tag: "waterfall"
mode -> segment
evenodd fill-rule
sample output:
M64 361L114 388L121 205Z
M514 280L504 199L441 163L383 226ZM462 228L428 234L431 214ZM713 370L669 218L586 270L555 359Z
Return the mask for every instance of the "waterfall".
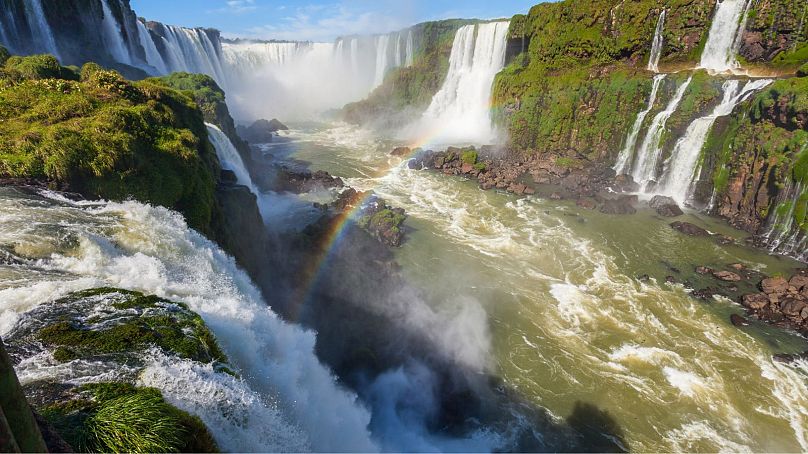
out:
M493 79L504 65L506 38L509 22L491 22L480 24L463 26L456 32L450 56L448 74L441 88L433 98L422 118L422 125L431 129L438 127L440 139L452 142L462 141L488 142L496 138L492 127L489 108Z
M356 73L358 72L358 40L355 38L353 38L350 43L350 49L351 67L353 72Z
M101 25L104 41L108 50L114 59L118 62L131 65L132 61L123 39L119 25L112 13L107 3L107 0L101 0L103 14L102 25Z
M405 66L410 67L413 63L413 41L412 30L409 30L407 36L406 47L406 51Z
M662 148L661 140L668 118L674 113L682 99L687 88L692 80L691 75L677 90L673 97L664 110L656 115L653 120L637 154L635 163L632 167L632 176L635 181L641 184L644 191L654 179L656 175L656 168Z
M158 74L164 74L169 73L165 62L158 50L149 31L143 23L138 19L136 21L138 38L141 45L144 49L146 58L146 63L156 69Z
M375 75L373 84L373 88L377 87L382 84L387 70L388 62L387 47L390 39L389 35L381 35L376 38L376 62Z
M399 33L396 38L395 55L395 65L396 67L400 67L402 63L401 54L401 36Z
M52 33L51 28L47 21L42 7L41 0L25 0L24 7L26 19L29 26L35 39L39 40L42 47L45 51L59 58L58 48Z
M226 78L216 46L212 43L204 30L179 27L168 25L164 26L165 34L165 46L169 55L170 71L183 71L206 74L214 78L221 86L225 86Z
M700 67L715 72L731 72L739 67L736 58L736 52L740 37L745 26L745 19L748 6L750 0L724 0L718 2L709 33L708 38L701 57Z
M808 195L804 191L804 181L799 181L794 185L789 178L785 187L778 196L775 202L774 213L770 217L769 227L763 237L769 250L773 252L789 255L801 260L808 260L808 233L799 225L795 225L795 214L798 209L803 213L808 211ZM803 148L802 152L806 151L807 143Z
M739 92L740 81L736 80L726 81L723 85L723 97L719 105L708 115L694 120L682 137L678 139L666 166L658 188L659 192L675 199L680 203L686 203L692 194L692 183L696 177L697 168L699 164L699 157L714 123L720 117L730 115L737 105L747 99L757 91L773 82L769 78L748 81Z
M646 109L639 113L631 130L627 137L625 146L619 155L614 168L618 175L627 173L629 171L640 130L645 119L654 106L660 86L666 77L666 74L654 76L651 92Z
M248 187L253 194L259 195L260 193L254 184L248 171L239 153L233 145L229 138L216 126L209 123L205 123L208 131L209 138L215 149L222 168L233 171L236 175L238 184Z
M647 69L654 72L658 72L658 65L661 57L664 38L662 34L663 33L666 14L666 10L663 9L658 20L653 40L651 52Z

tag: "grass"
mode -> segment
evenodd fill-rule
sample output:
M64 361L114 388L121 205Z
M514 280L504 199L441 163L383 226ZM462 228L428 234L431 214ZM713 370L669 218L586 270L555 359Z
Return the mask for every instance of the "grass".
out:
M218 452L218 447L207 429L200 419L169 404L157 389L137 387L126 383L114 382L89 384L78 388L75 398L50 405L41 410L42 414L77 452L130 452L137 453L160 452Z

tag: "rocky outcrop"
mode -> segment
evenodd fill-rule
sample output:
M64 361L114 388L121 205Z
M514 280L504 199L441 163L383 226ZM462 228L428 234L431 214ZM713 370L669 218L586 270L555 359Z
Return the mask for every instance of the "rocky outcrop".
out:
M268 143L272 142L275 133L282 130L287 130L289 128L276 119L269 120L263 119L258 119L249 126L238 125L237 130L240 137L249 142L255 144Z
M739 51L740 56L748 62L761 63L772 63L776 65L794 68L800 64L800 57L808 48L808 28L806 24L808 9L808 4L800 0L760 0L752 3L748 17L746 28L741 38L741 45Z
M739 301L746 308L750 315L761 320L781 327L795 330L808 337L808 271L801 269L798 273L788 278L782 277L771 277L763 279L759 285L760 293L752 293L743 295Z

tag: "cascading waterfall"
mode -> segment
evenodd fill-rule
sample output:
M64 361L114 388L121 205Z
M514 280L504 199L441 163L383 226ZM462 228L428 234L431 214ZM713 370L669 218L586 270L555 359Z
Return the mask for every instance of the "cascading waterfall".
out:
M50 53L58 58L59 56L59 51L52 33L50 26L47 21L42 7L41 0L26 0L24 4L26 19L34 35L41 42L39 43L46 52Z
M723 85L723 97L719 105L708 115L697 119L692 122L683 136L678 140L666 165L657 191L673 198L680 203L686 203L692 195L692 184L697 175L700 154L715 121L720 117L730 115L736 106L757 91L773 82L769 79L749 80L740 91L740 80L727 80Z
M677 108L683 97L692 79L691 75L683 84L678 87L674 96L663 111L659 113L655 116L637 153L634 165L632 167L632 178L641 185L642 190L646 190L655 178L657 165L662 149L662 145L661 140L667 121Z
M745 18L750 0L725 0L718 2L709 33L707 41L701 56L700 67L715 72L730 72L739 68L736 58L736 52L742 32L745 27Z
M143 23L139 20L136 21L138 38L141 45L144 49L146 58L146 63L155 69L158 74L166 74L169 72L165 62L158 50L149 31Z
M377 37L376 46L376 67L373 85L374 88L378 86L382 83L388 67L388 54L387 49L390 39L389 35L381 35Z
M256 196L260 193L255 186L245 165L240 155L233 145L229 138L216 126L209 123L205 123L208 131L209 138L217 153L222 168L233 171L236 175L238 183L248 187Z
M356 395L339 387L329 369L321 364L314 351L316 334L283 321L270 309L246 273L216 245L188 227L181 215L166 209L130 201L122 203L88 202L72 203L61 197L21 194L7 188L0 191L0 205L5 213L15 213L0 223L0 242L53 251L25 267L24 280L0 274L0 334L6 335L9 324L28 311L72 291L107 286L135 290L184 303L203 318L242 378L238 379L206 367L158 355L150 359L139 383L160 389L172 403L201 417L224 450L265 452L310 450L319 451L377 451L368 431L370 413L356 402ZM71 367L53 366L53 374L71 373ZM51 238L76 238L63 248ZM19 375L26 376L25 365L20 366ZM42 236L45 228L54 235ZM76 363L74 367L95 367Z
M631 130L627 137L625 146L621 151L615 164L614 169L618 175L623 174L630 170L630 166L634 156L634 152L639 134L645 119L650 112L654 107L660 86L666 77L665 74L654 76L651 92L646 109L639 113Z
M407 35L406 48L405 66L410 67L413 63L413 41L412 30L409 30Z
M419 129L440 127L435 139L450 142L472 141L482 143L492 141L495 137L490 117L490 101L493 80L504 64L507 32L510 22L492 22L463 26L456 32L450 57L448 74L442 86L423 115Z
M102 29L104 41L108 50L116 61L126 64L131 65L132 61L127 48L124 42L120 28L112 13L106 0L101 0L103 14L102 25Z
M800 181L794 184L789 180L781 194L777 199L774 213L769 224L769 228L763 236L770 251L792 256L802 260L808 259L808 233L801 226L795 225L795 214L799 209L803 212L808 211L808 194L805 193L804 182Z
M659 72L658 67L659 61L661 57L664 38L662 34L664 30L664 26L666 14L666 10L663 9L659 17L655 31L652 46L652 48L647 69L654 72Z

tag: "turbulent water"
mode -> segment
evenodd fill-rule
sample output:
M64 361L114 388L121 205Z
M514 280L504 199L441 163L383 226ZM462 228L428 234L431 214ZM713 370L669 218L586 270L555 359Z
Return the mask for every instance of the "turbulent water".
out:
M329 370L321 365L314 353L315 334L280 320L268 307L246 274L221 249L187 227L179 214L137 203L73 203L55 194L31 194L4 187L0 191L0 245L18 259L0 264L0 335L5 335L26 311L75 290L104 286L131 289L186 303L207 322L232 363L239 369L243 381L192 362L169 359L154 351L140 382L161 389L170 402L201 417L223 449L231 451L294 451L314 449L320 451L364 451L377 449L367 429L371 414L355 401L355 396L337 386ZM23 384L38 378L51 377L79 383L105 379L103 368L77 361L61 364L46 355L21 363L17 369Z
M313 169L323 169L348 178L348 183L360 189L371 189L409 213L410 237L396 256L410 282L426 291L433 310L463 318L454 303L460 299L483 308L487 324L467 324L465 332L490 326L489 359L497 373L529 399L560 417L570 414L576 402L592 403L612 415L631 451L805 451L808 447L808 363L789 366L771 360L772 352L805 350L805 341L758 324L742 330L730 325L728 315L743 310L725 299L702 303L690 297L682 287L662 283L673 267L689 271L695 263L719 267L736 261L769 273L787 273L797 263L740 247L720 247L708 240L682 236L648 210L631 217L611 216L580 209L566 202L525 198L478 189L474 183L432 172L410 170L388 155L389 143L347 126L294 130L266 150L312 163ZM712 230L731 235L740 234L719 223L700 218ZM648 273L653 280L641 283L635 276ZM456 344L456 355L467 351ZM487 339L485 331L478 332L479 339Z

